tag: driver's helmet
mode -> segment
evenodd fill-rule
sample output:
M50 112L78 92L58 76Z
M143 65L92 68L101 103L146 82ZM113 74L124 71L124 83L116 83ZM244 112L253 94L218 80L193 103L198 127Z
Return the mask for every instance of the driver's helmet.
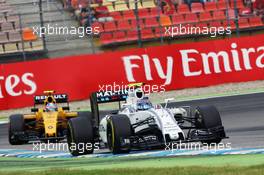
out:
M144 98L137 101L137 110L147 110L153 107L153 106L149 99L147 98L149 97L144 97Z
M46 107L46 111L49 112L56 111L57 109L57 105L54 103L47 103Z

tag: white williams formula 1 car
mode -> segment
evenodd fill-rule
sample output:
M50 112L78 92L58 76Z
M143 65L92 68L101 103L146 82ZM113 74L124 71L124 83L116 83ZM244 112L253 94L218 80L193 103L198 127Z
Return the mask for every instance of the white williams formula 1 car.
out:
M88 117L70 119L69 124L68 144L71 144L96 143L100 142L101 147L106 146L115 154L122 153L127 153L132 149L143 149L164 148L167 143L174 142L200 142L209 144L214 143L219 143L223 138L227 138L221 120L219 113L214 106L197 107L192 115L189 107L168 108L167 105L172 99L165 99L165 105L152 105L148 97L144 95L140 88L135 88L137 89L124 92L101 92L93 93L91 97L91 105L92 111ZM108 103L110 102L119 102L120 109L117 111L112 111L102 116L99 112L99 103ZM69 151L74 155L89 154L93 153L93 149L82 152L77 149L74 150L69 147ZM123 105L120 101L124 101Z

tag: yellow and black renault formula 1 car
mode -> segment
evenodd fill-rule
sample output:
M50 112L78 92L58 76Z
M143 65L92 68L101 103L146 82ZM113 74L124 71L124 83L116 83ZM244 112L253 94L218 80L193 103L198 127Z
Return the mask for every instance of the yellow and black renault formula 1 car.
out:
M68 94L57 94L53 91L44 91L44 94L39 96L34 96L34 108L31 109L32 114L15 114L10 116L9 121L9 143L12 145L26 144L30 141L42 141L46 142L48 141L57 142L62 140L67 137L67 125L70 118L82 117L86 117L87 112L70 112L68 100ZM39 108L36 107L40 105L44 105Z

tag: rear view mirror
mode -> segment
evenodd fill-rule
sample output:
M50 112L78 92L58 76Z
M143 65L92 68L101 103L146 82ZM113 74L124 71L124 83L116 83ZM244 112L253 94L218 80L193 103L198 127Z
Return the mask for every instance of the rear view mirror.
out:
M167 108L167 104L170 102L174 101L176 99L172 98L168 98L166 99L165 100L165 108Z
M174 98L167 98L166 100L165 98L165 103L167 103L171 102L175 100Z
M37 108L31 108L31 112L38 112L39 109Z
M118 114L118 111L120 110L113 110L109 113L114 114Z
M64 110L70 110L70 107L69 106L65 106L61 108Z

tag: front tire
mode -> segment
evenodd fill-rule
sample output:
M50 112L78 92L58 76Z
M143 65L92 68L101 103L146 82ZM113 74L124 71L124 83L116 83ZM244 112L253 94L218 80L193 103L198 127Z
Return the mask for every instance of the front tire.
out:
M130 142L130 137L132 133L131 128L131 126L129 118L125 115L118 114L118 115L111 115L107 122L107 137L108 145L110 150L113 154L128 153L129 153L131 149Z
M94 150L94 141L93 128L91 115L87 115L87 113L78 113L78 117L70 119L68 122L67 142L70 153L74 156L76 156L88 154L92 154Z
M20 134L20 137L23 132L24 134L24 119L23 115L19 114L14 114L16 115L11 115L9 118L9 127L8 131L9 137L8 135L9 141L9 143L12 145L20 145L25 143L26 142L20 139L18 134Z
M214 134L216 135L215 138L207 140L202 141L202 143L210 144L214 143L217 144L221 142L223 137L225 137L225 132L223 127L221 118L219 113L215 106L205 106L201 107L197 107L195 112L195 116L196 120L195 124L197 128L203 130L207 130L211 132L213 132L216 130L217 130Z

